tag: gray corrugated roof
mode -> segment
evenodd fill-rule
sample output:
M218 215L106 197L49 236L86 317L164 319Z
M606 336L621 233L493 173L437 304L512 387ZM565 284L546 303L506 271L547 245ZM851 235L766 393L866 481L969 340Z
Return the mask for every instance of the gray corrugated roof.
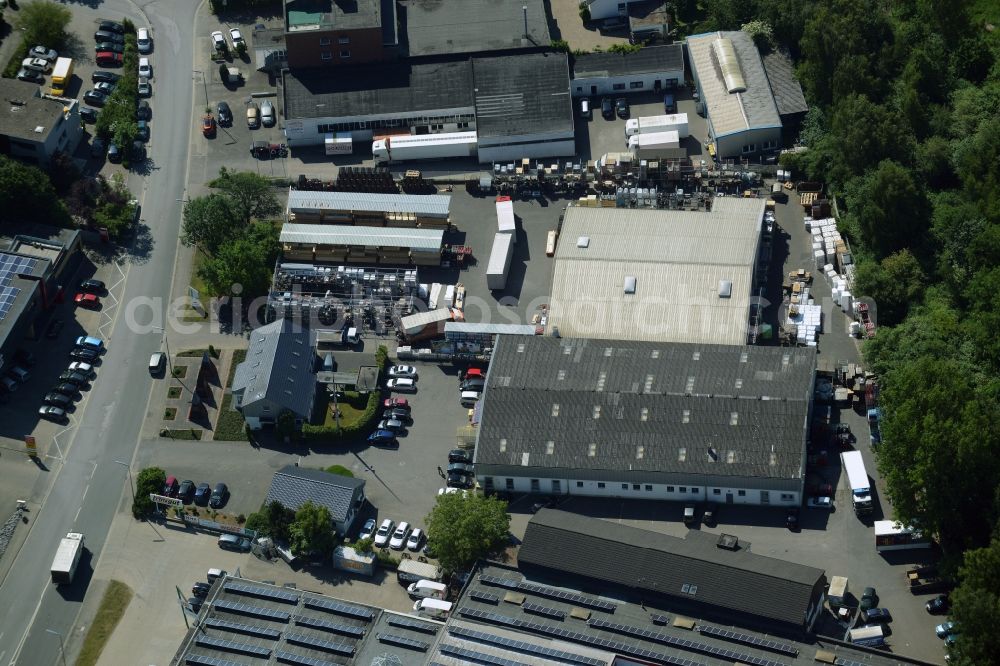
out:
M618 53L589 53L575 56L573 66L573 78L606 77L663 72L684 72L683 44L675 44L645 47L635 52L622 54Z
M542 509L529 521L518 556L519 567L532 566L622 586L696 601L704 604L799 626L804 624L807 610L825 581L824 570L751 553L748 547L733 551L717 548L715 536L691 530L684 539L553 509ZM697 585L694 599L682 590L682 585Z
M425 251L435 251L441 248L443 237L443 230L396 227L380 227L286 223L281 227L280 242L286 243L355 246L372 246L386 248L401 247Z
M326 507L335 521L345 521L356 489L365 485L364 480L329 473L324 471L288 465L274 474L265 502L279 501L284 507L296 510L308 500L317 505Z
M643 473L650 472L789 479L801 477L803 445L816 355L804 349L610 341L532 336L499 336L492 358L476 450L476 464L530 468L553 468Z
M801 87L794 75L792 63L789 54L785 51L774 50L763 56L763 62L767 77L780 115L799 113L805 113L809 109Z
M569 90L569 73L567 56L563 53L538 53L486 58L477 58L473 60L477 130L479 137L497 137L554 132L562 132L572 138L574 129L572 101Z
M497 51L545 46L551 42L543 0L405 0L399 4L408 42L410 56L417 56ZM527 8L528 39L524 39L525 24L522 6Z
M717 136L723 136L753 128L780 127L781 121L759 52L748 34L741 31L729 31L688 36L687 41L692 72L700 86L710 122ZM720 66L713 51L712 44L721 37L731 40L747 90L741 93L729 93L722 77Z
M285 71L283 75L286 117L290 119L309 118L365 118L375 115L411 114L415 112L451 109L473 109L472 71L470 62L416 63L403 61L384 64L337 68L335 75L328 71Z
M283 406L299 416L308 417L312 413L316 379L313 373L314 353L310 345L309 332L290 320L281 319L256 329L251 333L245 361L237 366L231 390L244 392L241 404L245 406L263 398Z
M321 192L290 189L288 194L287 211L292 212L310 212L333 211L411 213L423 217L435 217L448 219L451 197L447 195L425 195L340 192Z

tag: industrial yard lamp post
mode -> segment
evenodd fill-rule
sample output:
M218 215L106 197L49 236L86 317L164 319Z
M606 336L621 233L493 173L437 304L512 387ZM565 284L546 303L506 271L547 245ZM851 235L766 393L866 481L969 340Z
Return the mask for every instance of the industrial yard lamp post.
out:
M61 658L63 666L66 666L66 662L65 653L64 649L63 636L60 632L47 628L44 630L48 633L53 634L59 637L60 650Z
M129 486L134 506L135 502L135 489L131 475L130 465L124 461L114 460L113 462L122 466L126 468L127 473L129 482Z

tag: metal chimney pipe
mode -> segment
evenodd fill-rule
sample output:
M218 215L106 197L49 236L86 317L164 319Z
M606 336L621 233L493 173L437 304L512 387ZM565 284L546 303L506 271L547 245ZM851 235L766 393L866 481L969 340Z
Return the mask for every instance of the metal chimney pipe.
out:
M529 38L528 23L527 6L523 4L522 8L524 24L524 38L527 39Z

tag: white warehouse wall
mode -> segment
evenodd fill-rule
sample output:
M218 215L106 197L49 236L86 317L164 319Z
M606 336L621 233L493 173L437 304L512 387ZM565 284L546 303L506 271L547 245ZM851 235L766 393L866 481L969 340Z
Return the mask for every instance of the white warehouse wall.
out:
M781 126L772 128L759 128L746 130L715 138L717 155L721 159L738 159L742 157L756 155L765 150L778 150L781 145ZM744 152L744 146L754 146L752 151ZM770 148L766 145L768 141L772 142Z
M525 158L568 157L576 154L575 142L573 138L554 141L486 146L480 145L478 151L478 158L480 163L487 163L497 161L519 160Z
M324 145L325 134L319 131L320 125L369 122L387 120L399 120L401 124L397 131L405 126L425 124L426 118L453 118L454 116L474 114L474 109L470 107L394 114L379 114L363 117L341 117L295 118L286 120L283 126L283 132L290 147L318 145ZM351 130L354 141L371 140L373 132L370 128L362 129ZM473 122L462 131L475 131L475 123ZM453 123L445 123L445 131L450 127L458 127ZM376 129L375 132L388 131L384 129Z
M630 93L655 91L658 80L662 90L667 91L682 85L684 78L684 71L664 71L641 74L634 74L612 77L577 78L571 81L571 89L573 97L584 97L598 95L618 95ZM641 87L633 87L633 84L642 83Z

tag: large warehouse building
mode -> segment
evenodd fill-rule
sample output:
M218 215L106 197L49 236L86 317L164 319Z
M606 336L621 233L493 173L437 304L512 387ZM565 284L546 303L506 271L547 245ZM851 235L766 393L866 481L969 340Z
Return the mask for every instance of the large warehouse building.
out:
M791 506L799 506L803 500L805 453L816 359L812 350L770 347L648 343L544 337L499 336L488 372L475 455L476 475L486 491Z
M694 342L741 345L748 343L751 300L765 200L724 197L714 199L712 212L588 207L574 206L567 208L555 258L549 322L551 332L562 336L670 342Z

